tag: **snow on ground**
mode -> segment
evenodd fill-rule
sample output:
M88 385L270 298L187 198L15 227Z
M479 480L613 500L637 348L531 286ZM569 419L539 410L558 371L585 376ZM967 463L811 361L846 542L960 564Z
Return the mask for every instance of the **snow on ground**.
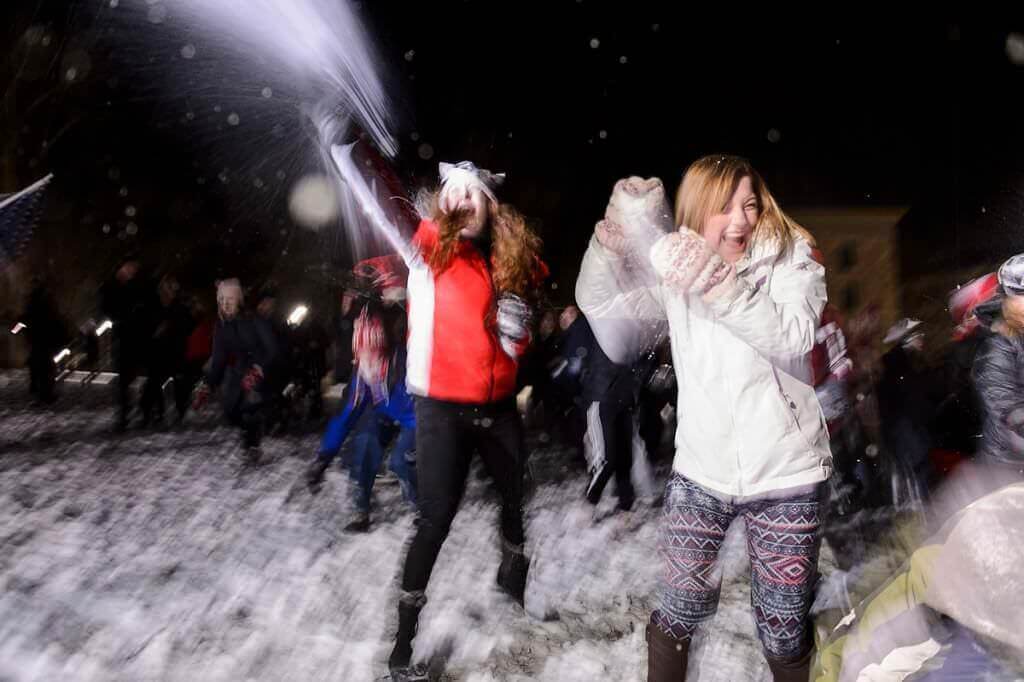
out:
M395 484L378 483L373 531L362 536L341 531L351 512L347 473L332 468L322 493L313 497L297 482L317 443L317 433L266 440L264 466L242 464L236 431L219 424L214 410L190 416L183 428L110 435L113 413L107 389L67 387L54 409L28 410L20 383L0 376L0 681L57 680L234 680L382 680L394 630L400 566L413 521ZM639 681L646 675L644 632L661 568L655 547L660 510L647 503L628 516L594 509L580 500L586 482L565 451L535 448L532 461L536 487L528 507L528 551L534 558L526 606L532 614L557 613L559 620L545 621L528 617L492 587L499 560L496 500L476 472L433 575L416 645L417 655L445 661L444 680ZM727 541L723 598L709 637L696 642L690 670L701 681L757 682L770 679L750 615L745 548L739 523ZM822 552L822 572L833 570L828 548Z

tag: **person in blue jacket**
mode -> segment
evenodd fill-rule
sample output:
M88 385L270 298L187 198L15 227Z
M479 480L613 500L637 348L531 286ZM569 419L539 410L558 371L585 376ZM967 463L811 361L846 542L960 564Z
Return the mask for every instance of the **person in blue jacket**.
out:
M311 492L317 492L322 484L326 470L339 452L347 437L354 431L353 453L350 474L355 484L354 492L355 518L345 529L364 533L370 526L370 501L375 478L380 468L383 452L381 435L392 425L397 425L399 431L389 450L388 466L398 477L405 498L411 505L416 503L415 444L415 418L414 403L406 388L406 362L404 345L395 340L396 336L387 321L385 312L372 305L367 305L356 319L353 331L353 352L356 362L351 383L347 386L343 410L329 422L317 456L307 470L307 481Z

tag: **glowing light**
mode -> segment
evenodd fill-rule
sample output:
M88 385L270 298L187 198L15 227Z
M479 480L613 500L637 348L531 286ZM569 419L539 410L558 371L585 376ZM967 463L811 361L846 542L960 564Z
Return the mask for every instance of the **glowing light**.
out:
M308 308L304 305L299 305L295 308L294 308L288 318L289 325L294 326L298 326L304 320L308 313Z

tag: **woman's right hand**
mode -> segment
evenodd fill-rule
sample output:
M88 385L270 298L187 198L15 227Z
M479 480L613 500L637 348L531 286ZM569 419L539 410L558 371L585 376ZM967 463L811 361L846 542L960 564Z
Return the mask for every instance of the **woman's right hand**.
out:
M656 177L645 180L636 176L620 180L615 184L606 209L604 218L595 225L595 233L600 244L610 251L619 255L633 254L644 257L652 244L672 227L672 219L662 183Z
M630 251L629 242L620 225L604 218L595 225L595 234L598 242L606 249L617 255L624 256Z

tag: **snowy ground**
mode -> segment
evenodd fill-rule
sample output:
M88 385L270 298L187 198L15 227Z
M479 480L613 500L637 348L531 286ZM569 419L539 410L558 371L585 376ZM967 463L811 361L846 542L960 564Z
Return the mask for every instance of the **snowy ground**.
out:
M316 434L266 440L267 465L253 468L239 462L237 433L219 424L213 411L190 417L183 429L109 436L113 415L107 389L67 387L53 410L29 410L23 398L22 383L0 375L0 681L45 680L323 680L354 681L382 679L394 629L399 567L413 523L395 485L378 484L374 529L364 536L341 531L350 513L347 474L333 468L321 495L310 495L296 483L317 442ZM593 509L580 501L584 480L562 452L537 448L532 455L537 486L528 508L529 551L534 557L527 607L531 612L556 611L560 619L545 623L528 617L491 587L498 562L496 506L487 485L475 475L433 577L416 644L417 654L447 660L444 680L616 680L644 680L646 655L643 635L660 569L655 547L659 510L646 505L631 515L610 515L595 523ZM748 567L739 525L728 539L722 604L708 639L697 643L690 670L702 681L754 682L771 679L760 653L749 608ZM822 572L833 571L828 547L822 553Z

